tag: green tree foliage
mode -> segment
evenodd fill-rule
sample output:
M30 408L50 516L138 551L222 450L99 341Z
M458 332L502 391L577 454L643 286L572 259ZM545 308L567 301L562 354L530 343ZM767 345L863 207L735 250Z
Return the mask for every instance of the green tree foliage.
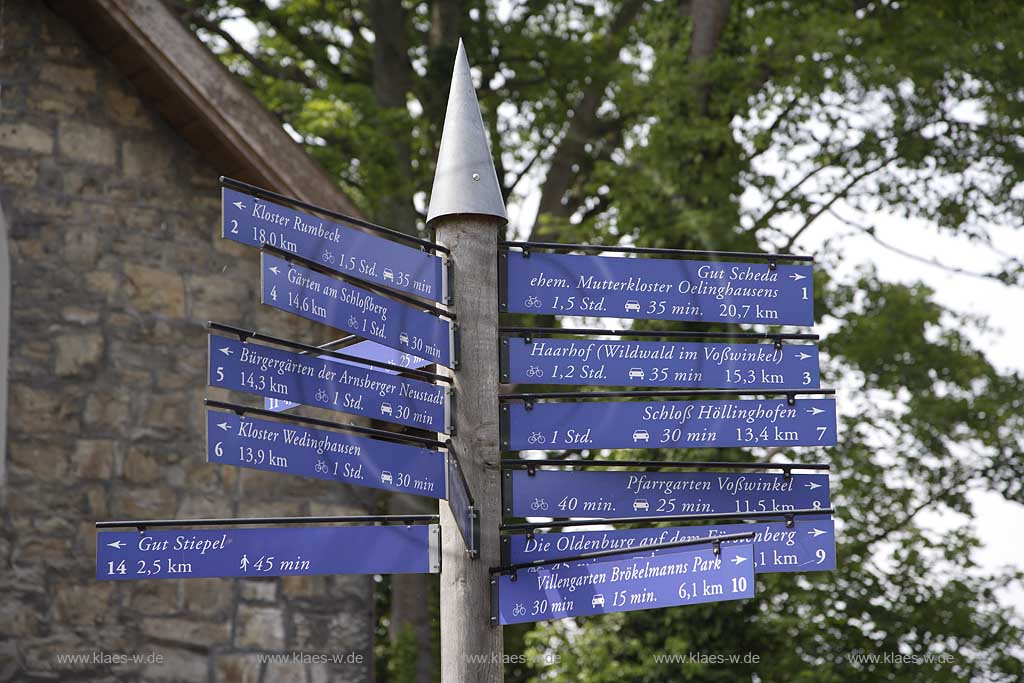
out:
M999 252L992 230L1021 227L1024 99L1024 4L1010 0L827 0L519 1L451 0L190 0L173 6L304 143L370 217L402 229L421 229L457 40L465 39L504 192L512 203L539 197L537 221L511 226L533 239L783 252L813 245L819 260L816 308L823 339L825 384L840 387L841 444L828 452L717 452L715 458L830 458L839 524L839 570L832 574L761 575L753 601L615 615L540 625L524 635L528 652L558 654L559 664L510 672L514 679L602 681L730 680L787 681L910 681L1021 680L1021 616L1000 607L994 592L1022 579L1019 566L997 575L982 571L968 493L988 490L1022 503L1024 392L1019 374L997 370L969 339L985 322L944 308L925 286L885 282L871 267L839 280L829 275L842 260L842 242L819 233L825 220L889 249L892 230L878 215L924 220L939 235L955 235L992 250L998 266L966 274L1020 287L1024 273L1019 257ZM653 663L653 653L748 653L760 655L757 664ZM952 664L853 663L849 658L886 652L952 656ZM246 19L260 29L254 41L239 42L236 19ZM905 257L932 262L928 243ZM923 514L945 520L942 532L920 522Z

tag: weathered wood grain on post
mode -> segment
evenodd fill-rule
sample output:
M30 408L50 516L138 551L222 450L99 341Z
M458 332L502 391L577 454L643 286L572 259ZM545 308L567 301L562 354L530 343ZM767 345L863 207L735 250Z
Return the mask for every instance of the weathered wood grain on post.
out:
M453 374L456 399L453 451L458 457L480 516L480 557L470 558L448 505L442 502L441 647L442 682L448 683L500 683L503 678L503 643L501 627L491 625L489 567L501 564L498 527L501 516L498 391L498 296L497 243L499 230L508 219L490 152L464 46L460 42L451 84L442 138L428 210L428 225L435 229L437 242L449 248L452 278L450 284L461 337L459 364Z

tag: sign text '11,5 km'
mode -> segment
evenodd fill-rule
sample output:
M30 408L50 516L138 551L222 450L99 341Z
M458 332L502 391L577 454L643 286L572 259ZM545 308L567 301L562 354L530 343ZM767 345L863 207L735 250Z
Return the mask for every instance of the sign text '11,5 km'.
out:
M800 474L705 472L586 471L540 470L530 473L520 468L504 474L511 487L511 500L505 499L506 513L516 517L536 516L613 518L718 513L769 512L831 507L828 474Z

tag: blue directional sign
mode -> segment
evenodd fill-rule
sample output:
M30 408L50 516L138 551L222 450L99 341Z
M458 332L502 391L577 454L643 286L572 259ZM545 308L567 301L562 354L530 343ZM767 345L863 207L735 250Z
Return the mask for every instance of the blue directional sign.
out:
M294 401L305 405L343 412L438 432L448 432L449 389L425 382L347 365L342 365L263 345L212 335L209 342L209 385L266 397Z
M171 579L226 577L261 577L336 574L434 573L440 572L438 525L409 526L359 526L170 530L99 532L97 540L96 575L97 580Z
M441 258L391 240L373 235L342 223L335 223L303 212L224 187L222 191L222 237L255 247L267 245L295 254L332 270L400 291L435 301L443 301L445 294L444 268Z
M479 553L480 533L480 524L479 511L473 504L473 499L457 456L454 452L449 452L448 459L448 486L449 494L448 501L451 513L461 534L467 549L472 557L476 557Z
M497 615L499 624L513 624L551 619L630 611L749 598L754 595L753 546L749 541L741 544L721 546L721 555L716 556L712 549L669 548L659 555L583 564L562 564L536 567L521 571L516 580L506 574L497 578Z
M572 448L642 448L804 446L831 446L836 444L836 419L835 400L798 398L791 406L786 400L707 400L650 402L636 401L604 402L590 401L568 402L542 402L529 407L521 403L503 404L502 447L510 451Z
M361 341L339 350L346 355L387 363L401 368L418 369L431 364L431 362L406 353L398 351L371 341ZM321 355L318 359L332 362L370 369L388 374L398 374L399 371L347 361L328 355ZM264 409L276 412L287 411L301 404L278 399L264 398Z
M452 368L453 329L450 322L401 302L371 292L309 269L290 264L283 259L262 253L262 303L359 336Z
M356 436L348 433L316 429L292 423L256 419L207 409L207 462L334 481L361 486L442 499L446 497L446 482L445 455L440 452L414 446Z
M507 284L502 309L506 312L707 322L810 326L814 324L812 267L808 265L778 265L774 269L767 263L746 263L572 255L551 253L524 253L509 251L507 258Z
M520 468L504 474L511 483L511 496L504 501L506 514L518 517L534 516L612 518L718 513L768 512L831 507L828 474L792 474L788 478L782 473L598 471L536 470L532 474Z
M556 559L591 552L632 549L640 546L669 543L746 532L753 532L753 557L755 573L784 573L834 570L836 566L836 552L834 522L830 519L813 519L798 515L790 528L782 521L754 523L635 529L593 530L507 536L503 537L503 563L523 563L537 560ZM723 548L729 544L749 544L751 541L722 541ZM656 554L671 553L673 549L650 551ZM580 564L593 563L597 560L580 560Z
M503 381L512 383L711 388L750 390L789 388L819 388L818 347L812 344L788 344L777 348L772 344L732 344L697 342L639 341L599 341L584 339L523 338L514 337L502 339Z

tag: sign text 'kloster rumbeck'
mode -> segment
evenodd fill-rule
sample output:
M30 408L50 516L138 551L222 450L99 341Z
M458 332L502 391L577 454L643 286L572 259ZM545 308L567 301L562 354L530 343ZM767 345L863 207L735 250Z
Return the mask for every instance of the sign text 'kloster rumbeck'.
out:
M435 301L443 301L444 271L442 259L412 247L342 224L329 221L288 207L227 188L222 188L222 237L255 247L268 245L304 258L332 270L380 285Z

